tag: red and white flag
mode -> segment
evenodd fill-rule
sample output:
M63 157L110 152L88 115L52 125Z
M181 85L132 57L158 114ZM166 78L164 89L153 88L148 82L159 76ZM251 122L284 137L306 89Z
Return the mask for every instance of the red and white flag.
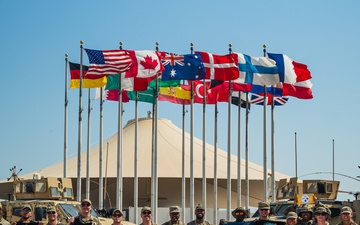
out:
M130 50L125 51L127 52L132 60L132 63L129 70L126 73L126 77L148 78L157 75L157 73L163 71L164 69L159 56L159 53L155 51L145 50L138 51Z
M285 83L281 83L282 86L283 96L291 96L296 97L300 99L311 99L313 98L312 89L313 84L312 83L310 80L305 80L307 81L303 81L292 84Z
M238 58L237 54L219 55L217 55L205 52L196 52L201 54L203 63L205 67L206 71L206 79L227 80L233 80L239 78Z

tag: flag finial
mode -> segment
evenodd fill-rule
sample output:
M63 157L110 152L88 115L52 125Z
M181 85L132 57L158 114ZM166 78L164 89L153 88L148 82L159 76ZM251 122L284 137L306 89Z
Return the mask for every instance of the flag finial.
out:
M82 40L80 40L80 44L83 45L84 43L84 41Z
M120 40L119 44L119 46L120 44L119 49L122 50L123 41L122 43Z
M66 52L65 57L68 58L68 54Z
M232 53L232 44L230 42L229 47L229 53Z
M264 57L266 57L266 43L265 45L264 43L263 48Z
M158 45L159 47L159 42L156 42L156 51L160 50L159 49L159 48Z
M191 55L193 53L193 49L194 43L192 42L190 43L190 47Z

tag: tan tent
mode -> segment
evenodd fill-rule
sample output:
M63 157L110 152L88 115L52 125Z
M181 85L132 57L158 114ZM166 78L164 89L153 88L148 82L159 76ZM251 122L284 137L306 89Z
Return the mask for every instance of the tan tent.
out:
M172 205L181 205L182 149L182 130L174 125L169 119L158 119L158 171L159 181L158 185L159 191L159 207L166 207ZM152 120L148 118L139 119L138 128L138 165L139 187L139 206L150 205L151 181ZM131 119L123 129L123 161L122 165L123 173L123 204L124 208L133 206L134 190L134 146L135 122ZM104 183L106 190L104 204L105 207L114 207L116 194L117 160L117 133L103 143L103 171ZM250 206L256 206L259 201L263 200L263 168L253 163L249 162L250 196ZM227 164L227 153L218 148L218 163L217 167L218 177L218 208L226 208ZM194 137L194 166L195 188L195 204L200 203L202 196L202 141ZM90 155L91 199L96 207L98 203L99 152L99 145L90 150ZM207 189L207 205L212 208L213 202L214 148L211 144L206 144L206 167ZM237 157L232 154L231 159L232 195L232 208L236 207L237 191ZM39 171L41 176L50 177L63 177L63 164L62 162L43 169ZM76 190L77 166L77 156L67 160L67 177L73 178L74 189ZM190 159L190 135L186 133L186 193L189 196ZM83 151L82 156L82 197L85 197L86 157L87 153ZM245 162L243 159L241 163L242 179L242 205L245 205ZM275 173L276 180L289 177L280 173ZM20 177L24 178L30 178L34 175L31 173ZM189 205L189 197L187 199L187 208Z

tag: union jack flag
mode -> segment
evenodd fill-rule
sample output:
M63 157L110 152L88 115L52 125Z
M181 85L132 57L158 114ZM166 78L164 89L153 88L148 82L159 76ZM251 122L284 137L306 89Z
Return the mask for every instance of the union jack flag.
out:
M264 105L264 99L265 99L263 94L254 94L252 93L250 102L252 103L250 104L263 105ZM275 106L281 106L285 104L288 100L289 98L285 96L282 97L273 95L274 103ZM267 105L272 105L272 94L270 94L268 93L266 97Z
M184 61L183 63L184 57L185 56L181 55L172 53L166 53L162 60L163 65L164 67L170 63L171 66L175 66L175 64L177 64L181 66L184 66Z

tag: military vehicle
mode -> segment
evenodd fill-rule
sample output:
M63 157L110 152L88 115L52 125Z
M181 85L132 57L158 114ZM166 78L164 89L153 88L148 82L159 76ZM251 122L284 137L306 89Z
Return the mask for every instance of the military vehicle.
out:
M3 211L4 217L11 223L20 219L20 211L24 205L29 205L32 207L34 221L42 221L45 225L47 222L46 213L47 207L55 207L58 214L58 220L63 223L67 224L68 219L78 215L80 211L80 202L74 201L73 191L71 179L67 178L57 178L51 177L45 178L37 175L32 179L21 180L20 178L13 181L13 200L9 201L3 202L4 206ZM92 216L98 217L102 225L109 225L113 222L111 219L100 217L96 211L92 209L91 212ZM133 224L123 220L123 224L128 225Z
M351 201L338 201L336 200L339 190L340 182L331 180L303 180L302 182L298 182L297 178L290 178L290 180L282 179L278 182L276 189L276 202L271 204L272 212L274 215L270 217L272 221L284 223L286 220L286 214L293 205L298 209L306 205L309 207L315 207L315 196L319 202L331 210L331 217L328 221L331 225L335 225L341 222L340 214L342 206L347 206L351 207L354 213L353 219L358 225L360 221L360 200L356 200L359 193L354 193L355 200ZM258 210L253 214L253 218L259 217ZM359 214L357 217L356 214Z

